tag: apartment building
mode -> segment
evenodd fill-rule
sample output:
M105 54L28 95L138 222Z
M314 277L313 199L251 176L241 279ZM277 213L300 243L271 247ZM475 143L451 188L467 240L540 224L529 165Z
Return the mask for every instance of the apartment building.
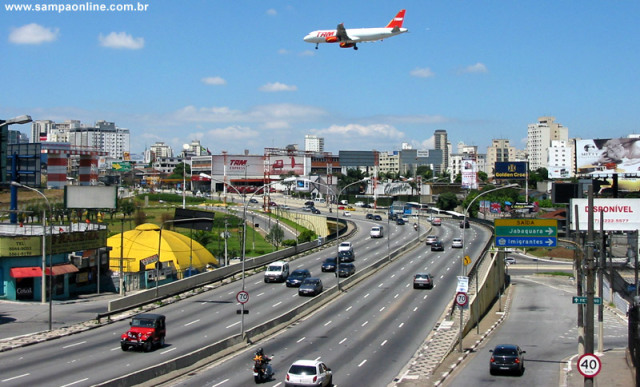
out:
M543 167L548 168L549 152L552 141L557 140L567 142L569 141L568 132L568 128L563 126L555 121L555 117L540 117L537 123L528 125L527 136L527 150L530 170L536 170Z

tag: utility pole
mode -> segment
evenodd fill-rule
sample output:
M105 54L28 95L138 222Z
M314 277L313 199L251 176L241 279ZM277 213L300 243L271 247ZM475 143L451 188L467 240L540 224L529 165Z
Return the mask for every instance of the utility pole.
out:
M602 302L598 306L598 352L603 354L603 344L604 328L603 324L604 306L603 283L603 275L606 264L606 235L604 231L604 212L600 210L600 225L601 245L599 251L600 254L599 259L599 263L597 273L598 295ZM611 287L610 292L613 292L613 282L610 287Z
M575 266L576 278L576 292L579 297L583 296L583 265L584 257L583 250L581 248L576 254ZM577 326L578 332L577 332L579 341L578 344L578 354L582 355L585 353L584 348L584 308L583 304L578 304L577 311ZM574 205L574 210L576 229L576 234L575 232L577 246L584 246L584 239L579 228L579 217L578 206Z
M588 185L588 225L586 249L587 257L587 287L586 292L587 296L585 334L585 354L594 354L594 295L595 291L594 287L595 283L594 268L594 223L593 204L594 200L593 195L593 185ZM584 377L584 387L593 387L593 378Z

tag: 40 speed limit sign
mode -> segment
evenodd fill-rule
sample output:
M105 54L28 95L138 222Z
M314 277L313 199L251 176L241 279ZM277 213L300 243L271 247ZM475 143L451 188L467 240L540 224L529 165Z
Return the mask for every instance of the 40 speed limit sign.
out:
M600 372L601 366L600 358L593 354L583 354L578 360L577 364L579 372L586 378L592 378L596 376Z

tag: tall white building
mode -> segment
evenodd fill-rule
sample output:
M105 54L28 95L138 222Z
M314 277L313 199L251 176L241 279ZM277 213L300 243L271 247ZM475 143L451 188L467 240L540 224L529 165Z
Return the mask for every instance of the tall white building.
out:
M324 138L322 137L317 136L313 135L305 135L305 151L308 152L320 153L324 153Z
M575 152L573 146L573 141L568 141L552 140L551 145L548 151L548 165L547 167L549 178L569 178L574 176L574 171L573 169Z
M560 124L555 122L555 117L540 117L537 123L528 125L527 138L527 150L529 161L529 169L533 171L543 167L547 169L548 165L549 156L548 152L552 141L555 140L569 142L568 129Z
M171 147L163 142L157 142L150 146L148 150L145 150L144 157L144 162L148 164L154 162L159 159L169 158L173 158L173 151Z

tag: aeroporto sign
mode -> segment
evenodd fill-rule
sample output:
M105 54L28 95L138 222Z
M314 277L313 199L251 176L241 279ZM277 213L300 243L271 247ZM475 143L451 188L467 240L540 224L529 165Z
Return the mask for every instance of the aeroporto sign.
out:
M640 199L597 198L593 200L594 229L599 230L601 212L603 217L603 229L606 231L619 231L636 230L640 229ZM588 199L571 199L571 210L574 211L577 205L579 228L581 230L587 230L588 224L588 211L589 213ZM571 230L576 230L575 217L575 213L571 217Z

